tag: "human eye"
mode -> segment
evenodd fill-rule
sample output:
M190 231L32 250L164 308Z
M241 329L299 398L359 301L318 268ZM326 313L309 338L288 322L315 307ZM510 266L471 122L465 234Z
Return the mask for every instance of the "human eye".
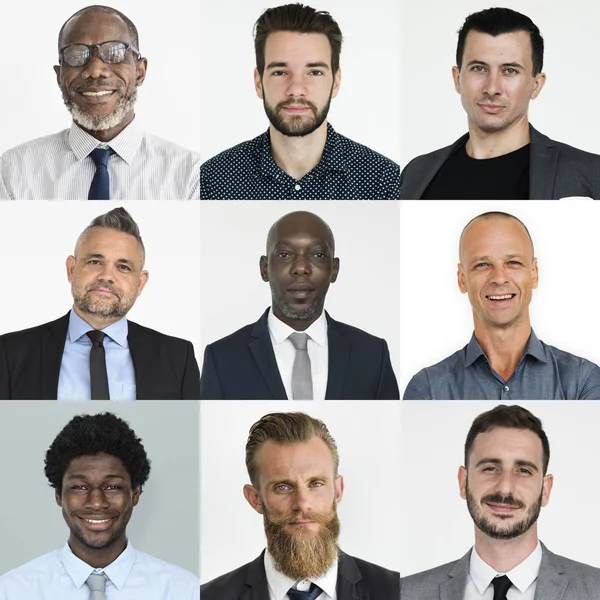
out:
M120 270L125 271L131 271L131 269L128 265L124 264L120 264L119 267Z
M479 262L481 263L477 263L475 266L476 269L483 268L489 266L489 263L485 262Z
M485 72L485 67L482 65L472 65L471 70L472 72L479 73Z
M291 488L288 484L284 484L282 483L283 484L278 484L274 486L274 490L279 493L283 493L287 492L291 490Z
M509 260L507 264L511 266L523 266L523 263L517 260Z
M313 69L307 73L310 75L315 76L320 76L324 75L324 72L321 70L317 69Z
M504 72L509 75L514 75L519 74L520 71L517 69L513 67L507 67Z
M97 259L89 259L87 262L87 264L92 265L100 265L101 263L101 261Z
M277 258L285 259L289 258L291 254L288 251L282 250L276 253Z
M117 491L122 489L120 485L114 484L113 484L106 486L105 490L106 489L108 491Z
M319 488L324 486L325 485L323 481L314 481L310 483L310 487L315 488Z
M494 465L486 465L488 466L484 466L482 469L483 472L495 472L497 469L498 468Z
M285 71L281 70L276 70L271 72L271 75L276 77L280 77L284 75L285 75Z
M83 491L87 490L87 486L86 486L82 484L78 484L70 487L71 490L78 491Z

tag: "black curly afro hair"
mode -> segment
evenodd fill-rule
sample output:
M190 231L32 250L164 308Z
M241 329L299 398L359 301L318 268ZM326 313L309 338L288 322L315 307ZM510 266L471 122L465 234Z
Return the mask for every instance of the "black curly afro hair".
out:
M46 453L45 462L45 474L53 488L61 492L63 476L72 460L78 457L105 453L120 459L130 476L132 488L142 487L149 477L150 463L141 440L124 420L109 412L99 414L75 416L62 430L57 436Z

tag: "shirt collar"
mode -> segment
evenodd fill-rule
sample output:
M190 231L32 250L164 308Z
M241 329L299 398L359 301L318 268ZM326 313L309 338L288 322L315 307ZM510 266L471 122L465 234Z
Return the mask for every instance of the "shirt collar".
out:
M282 600L286 597L288 590L298 583L298 581L290 578L276 569L272 556L271 556L267 549L264 556L264 563L267 581L270 588L274 596L275 600ZM316 578L309 578L309 581L313 582L332 598L335 597L338 571L338 561L336 560L324 575Z
M540 361L545 363L548 362L545 349L533 330L531 332L525 351L524 355L530 355ZM486 356L476 338L474 332L467 346L466 353L465 367L468 367L476 361L481 356Z
M115 137L106 144L126 162L129 164L133 161L134 156L141 144L143 137L143 132L137 123L137 119L135 119L127 126ZM83 129L73 121L68 135L68 139L71 149L80 162L89 155L101 142Z
M69 317L69 322L67 334L67 338L70 343L75 343L83 337L83 342L91 344L91 340L85 335L88 331L92 331L94 328L77 314L72 307ZM124 348L128 348L128 323L124 316L122 319L106 327L101 330L112 340L120 346Z
M542 558L542 550L540 542L538 541L536 548L526 559L507 573L499 573L482 560L474 547L471 553L469 569L469 573L473 582L481 595L492 583L494 578L499 575L507 575L515 587L523 594L537 578L541 564Z
M100 569L95 569L73 554L67 541L62 550L61 559L66 571L76 587L81 588L85 583L90 574L104 572L116 588L121 591L125 584L133 566L136 560L136 551L128 541L125 550L111 563L104 568Z
M267 318L269 330L276 344L282 343L293 333L298 332L282 321L274 315L272 309L270 309ZM316 321L315 321L303 332L307 334L309 338L322 347L327 346L327 322L324 310Z

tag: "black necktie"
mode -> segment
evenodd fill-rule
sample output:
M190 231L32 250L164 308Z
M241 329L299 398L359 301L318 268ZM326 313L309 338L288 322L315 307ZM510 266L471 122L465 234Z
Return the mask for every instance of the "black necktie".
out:
M493 600L507 600L507 592L512 585L512 583L506 574L502 576L494 578L492 582L494 589L494 593Z
M292 600L316 600L322 592L322 589L312 582L309 591L302 591L292 588L288 592L288 597Z
M92 342L92 347L90 353L90 368L91 400L110 400L105 354L103 343L106 334L98 330L87 331L87 335Z
M106 200L110 199L110 190L108 168L108 163L109 157L112 152L111 148L103 149L96 147L90 154L96 166L96 171L92 180L88 197L89 200Z

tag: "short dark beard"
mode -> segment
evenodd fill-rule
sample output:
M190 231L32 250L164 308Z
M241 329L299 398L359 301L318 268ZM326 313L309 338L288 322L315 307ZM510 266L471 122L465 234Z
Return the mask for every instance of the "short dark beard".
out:
M317 297L311 305L299 309L295 308L283 299L278 299L274 298L274 302L279 308L284 316L289 319L307 320L321 313L324 305L323 299Z
M466 493L466 497L468 510L477 528L485 534L494 539L509 540L519 537L528 531L536 522L539 516L541 510L543 490L540 494L538 500L527 509L525 517L521 520L512 524L512 527L505 529L500 528L492 523L481 514L480 505L486 502L491 502L505 504L521 508L525 508L524 503L515 499L512 495L504 496L498 493L484 496L478 504L469 488L467 478ZM498 517L505 520L513 517L509 515Z
M340 523L337 514L335 502L330 513L311 513L307 515L302 515L295 513L280 516L269 514L263 503L263 517L268 550L272 557L277 570L294 580L314 578L324 575L331 567L338 558L339 550L337 543L340 530ZM285 525L304 518L309 519L324 525L320 532L304 531L300 530L293 534L288 534L284 529Z

